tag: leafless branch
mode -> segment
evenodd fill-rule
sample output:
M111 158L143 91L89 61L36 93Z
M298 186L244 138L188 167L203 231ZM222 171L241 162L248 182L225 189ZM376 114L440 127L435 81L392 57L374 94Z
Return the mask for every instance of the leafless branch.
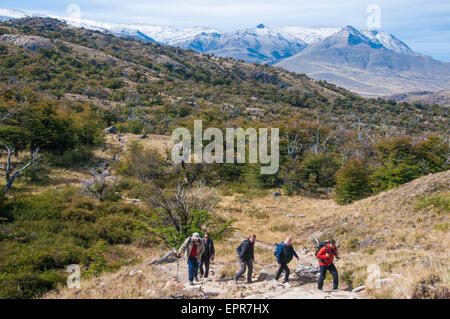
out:
M14 173L12 172L11 157L13 153L13 150L8 146L6 144L0 143L7 151L8 152L5 172L6 184L2 189L3 193L5 193L10 189L17 178L29 167L34 163L37 156L39 152L39 149L34 150L31 154L31 158L29 162L15 172Z

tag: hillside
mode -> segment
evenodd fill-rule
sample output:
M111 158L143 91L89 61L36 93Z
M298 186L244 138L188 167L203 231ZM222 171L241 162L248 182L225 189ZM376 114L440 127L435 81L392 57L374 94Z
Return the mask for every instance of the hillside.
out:
M418 103L431 105L438 104L442 106L449 107L450 105L450 90L443 90L435 92L426 91L416 92L411 92L393 95L385 97L387 99L391 99L397 102Z
M270 247L288 232L296 236L296 244L311 249L306 237L316 233L325 237L333 235L334 227L345 222L335 212L351 215L347 208L356 206L338 206L334 201L349 203L390 190L429 174L449 171L448 109L437 105L398 103L392 100L366 99L344 89L275 67L198 54L192 51L70 26L54 19L24 18L0 23L0 298L37 298L66 284L68 264L79 264L83 278L95 282L99 276L109 276L123 267L134 267L180 244L192 231L211 232L223 254L224 267L215 270L229 278L235 245L251 231L261 233L261 267L274 263ZM261 163L218 164L174 163L170 156L170 134L175 127L192 128L194 120L202 120L204 127L231 128L280 128L280 169L273 175L260 175ZM423 237L433 243L428 246L422 237L417 239L426 256L433 249L436 232L447 232L446 215L430 216L430 224L421 225L427 232ZM345 244L344 251L357 246L357 241L365 239L357 232L360 221L367 223L372 221L359 217L350 219L348 230L336 237ZM389 235L397 241L397 231L388 227L386 234L374 223L370 235L383 240L382 247L390 248ZM297 226L286 212L300 208L306 209ZM361 283L361 269L357 278L343 277L342 283L349 286ZM332 216L329 228L317 224L321 213ZM422 202L445 207L448 199L437 197ZM410 241L414 239L408 223L400 232ZM281 198L268 195L275 191L283 193ZM309 208L318 215L306 216Z
M149 133L167 133L172 128L187 122L194 115L220 127L236 124L239 119L258 123L272 123L297 116L305 120L320 120L333 126L345 124L346 129L356 129L356 122L365 124L367 130L380 131L380 123L405 133L441 130L448 121L446 110L435 107L427 109L405 104L393 104L389 101L365 99L327 83L317 82L306 77L274 68L196 54L190 51L118 37L94 31L73 28L55 20L36 18L26 18L3 23L1 29L3 48L1 71L2 87L10 87L11 91L19 91L25 86L37 95L43 95L53 100L80 101L102 107L96 112L122 123L132 119L141 128L143 123ZM260 116L248 115L248 108L261 109ZM418 118L415 127L408 126L407 120ZM439 121L432 120L437 116L441 117ZM128 113L124 112L123 106L127 107Z
M126 297L141 298L170 297L219 298L346 298L390 297L401 298L426 298L435 293L444 299L449 297L449 239L448 235L450 187L450 170L420 178L393 190L365 199L348 206L338 206L331 201L301 197L266 197L247 200L239 196L223 197L219 205L221 215L238 218L238 234L245 235L255 231L258 237L256 256L257 264L254 285L234 284L228 279L236 268L234 247L239 244L239 236L218 245L216 259L212 266L212 277L193 287L186 285L186 267L184 259L180 261L178 277L176 263L165 265L145 265L150 260L165 253L137 249L144 263L130 267L125 267L115 274L101 276L87 282L82 290L65 289L48 295L49 298L111 298ZM350 289L363 284L367 276L366 267L376 263L381 269L380 278L393 278L379 289L353 293L346 291L330 292L328 285L323 293L314 291L315 284L305 282L294 275L291 289L272 281L275 268L271 243L281 241L286 233L293 236L296 249L300 256L300 264L315 266L316 261L312 255L313 238L323 239L333 237L341 244L341 260L336 262L346 286ZM421 283L432 275L438 278L422 287ZM291 268L295 268L297 262L291 262Z
M393 35L381 30L358 30L351 26L341 28L289 26L272 27L260 24L253 28L247 28L229 32L209 27L192 27L181 29L168 26L110 23L66 17L51 16L76 27L99 31L121 37L137 39L146 42L172 46L224 58L231 58L252 63L275 65L300 74L305 74L317 80L325 80L367 97L377 97L419 91L436 91L449 89L449 63L444 63L414 51L405 43ZM44 16L10 9L0 9L0 22L27 17Z

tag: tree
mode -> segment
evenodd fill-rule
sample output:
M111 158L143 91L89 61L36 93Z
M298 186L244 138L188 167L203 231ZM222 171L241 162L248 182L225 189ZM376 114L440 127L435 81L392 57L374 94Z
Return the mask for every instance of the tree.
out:
M1 196L9 190L12 186L17 178L29 167L34 164L35 158L37 154L39 149L34 150L31 154L31 160L19 169L13 172L13 167L11 163L11 159L13 152L12 147L0 142L0 143L7 151L7 159L6 163L5 172L6 185L3 187ZM2 140L5 138L17 146L19 144L24 144L23 140L26 135L24 131L19 128L15 127L10 127L3 125L8 119L14 115L17 109L13 108L4 113L0 115L0 137Z
M143 183L153 183L157 185L161 185L167 182L167 177L165 174L166 162L157 149L151 148L145 148L137 141L131 141L128 147L129 151L125 160L119 164L119 171L124 175L136 177L140 181Z
M335 199L338 204L348 204L356 200L366 197L370 193L369 184L368 172L367 171L359 160L352 159L345 164L344 167L339 170L336 175L336 188Z
M204 181L199 176L201 169L197 171L198 165L194 165L194 171L190 170L191 165L184 163L181 166L186 176L183 180L178 182L176 189L163 190L157 185L152 186L153 192L147 197L146 201L156 208L156 212L157 218L153 217L145 221L142 226L148 231L157 235L167 244L172 247L179 245L190 235L194 232L202 232L206 230L217 239L221 237L223 233L232 229L231 225L236 221L233 219L226 221L213 214L213 209L217 203L218 199L215 189L206 186Z
M378 161L380 165L375 171L371 178L371 186L373 191L378 192L388 190L404 184L423 175L416 148L414 146L411 141L410 137L401 137L382 140L376 146L378 154Z
M115 181L113 177L111 177L108 168L108 164L104 163L101 167L91 169L91 173L92 179L84 181L83 185L82 192L95 198L102 202L108 197L114 198L112 189Z
M443 141L440 137L435 135L427 136L427 139L420 142L416 146L417 153L421 169L424 174L434 173L447 170L450 165L450 148L448 142Z
M155 187L157 194L156 198L149 199L155 208L157 208L159 217L159 224L156 228L156 232L169 243L178 245L189 235L193 228L200 228L205 224L206 220L199 215L200 211L209 216L217 201L217 197L214 190L206 187L203 182L199 182L195 187L190 187L185 184L180 182L177 187L173 195L164 194L160 187Z
M301 183L307 188L311 191L316 191L319 187L325 188L334 186L335 182L335 174L340 166L340 162L338 157L330 153L328 154L321 153L315 154L311 153L307 153L299 171L299 178Z
M112 89L112 90L116 90L122 87L123 83L121 79L113 79L111 80L105 84L106 87Z
M7 160L6 164L5 173L6 185L3 187L2 192L5 193L10 189L17 178L28 168L34 163L36 157L39 150L40 149L37 149L33 152L31 154L31 160L19 169L14 172L12 167L11 160L12 153L13 153L10 147L5 144L1 143L0 143L7 151Z

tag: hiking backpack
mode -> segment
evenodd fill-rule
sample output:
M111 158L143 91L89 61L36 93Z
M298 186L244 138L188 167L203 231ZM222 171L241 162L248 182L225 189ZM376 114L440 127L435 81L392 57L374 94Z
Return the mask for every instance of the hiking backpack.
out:
M322 248L328 244L330 243L328 242L321 242L317 244L316 243L316 248L315 255L317 258L317 255Z
M274 249L273 250L274 256L277 256L277 254L279 247L280 244L279 243L275 243L274 245Z
M238 255L240 255L241 254L242 246L244 242L242 242L236 249L237 256Z

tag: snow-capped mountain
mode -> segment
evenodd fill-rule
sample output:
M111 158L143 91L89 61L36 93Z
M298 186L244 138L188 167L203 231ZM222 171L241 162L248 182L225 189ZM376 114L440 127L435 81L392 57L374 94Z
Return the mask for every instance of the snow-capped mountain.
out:
M351 26L340 28L290 26L269 27L262 24L252 28L246 28L230 32L208 27L194 27L179 29L169 26L162 26L146 24L130 24L108 23L71 17L47 16L64 21L73 26L111 33L118 36L132 37L140 40L189 49L202 53L206 53L221 57L229 57L255 63L265 63L279 66L291 71L306 74L316 79L323 79L368 96L377 96L419 90L429 90L450 89L446 83L450 83L450 64L437 61L414 51L406 44L394 36L383 31L369 30L358 30ZM44 16L11 9L0 9L0 21L35 16Z
M377 43L381 45L385 48L391 51L407 55L421 55L410 48L403 42L394 36L385 32L374 30L362 30L361 33L365 36L372 40L372 42Z
M307 47L340 32L344 28L310 27L293 26L269 27L261 24L253 28L249 28L228 32L213 28L203 27L195 27L180 29L169 26L161 26L145 24L128 24L108 23L71 17L49 16L66 22L71 25L104 32L109 32L119 36L129 36L145 41L154 42L193 50L200 53L208 53L223 57L231 57L251 62L273 64L298 53ZM373 44L394 52L412 55L416 54L405 44L393 36L384 32L364 30L359 33L371 40ZM14 19L37 15L12 9L0 9L0 20Z
M5 21L13 19L23 18L29 16L31 16L30 15L22 11L13 9L4 9L0 8L0 21Z
M450 87L450 63L445 63L435 60L430 57L416 53L405 44L394 37L384 33L372 32L361 32L350 26L347 27L321 41L312 44L300 52L276 63L275 65L298 73L304 73L315 79L326 80L366 96L380 96L387 93L420 91L426 88L431 91L442 90Z
M194 50L201 53L208 53L223 57L231 57L244 60L248 62L265 63L271 64L298 53L310 44L325 38L340 30L337 28L316 28L294 27L280 27L270 28L261 24L253 28L248 28L239 30L232 32L222 32L218 31L210 33L204 32L195 36L194 38L178 44L182 48Z

